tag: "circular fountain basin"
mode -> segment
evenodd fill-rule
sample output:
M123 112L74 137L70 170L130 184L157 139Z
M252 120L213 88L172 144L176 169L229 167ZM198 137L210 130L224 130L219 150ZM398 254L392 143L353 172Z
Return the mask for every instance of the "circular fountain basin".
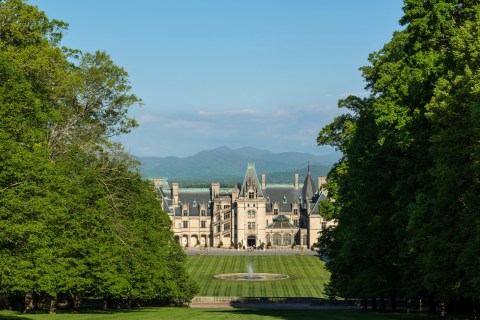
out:
M237 281L270 281L283 280L289 278L289 276L283 274L263 273L230 273L226 274L218 274L213 276L214 278L222 280Z

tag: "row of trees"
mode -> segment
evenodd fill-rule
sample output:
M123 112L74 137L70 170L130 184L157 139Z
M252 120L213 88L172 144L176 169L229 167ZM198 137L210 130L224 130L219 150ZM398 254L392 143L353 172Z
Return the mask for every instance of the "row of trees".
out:
M145 301L177 302L191 299L197 289L185 270L183 253L170 230L170 219L162 211L152 184L141 179L135 162L110 138L127 132L137 124L127 116L128 107L142 103L130 90L127 72L113 63L105 52L87 53L60 47L62 32L68 25L49 18L35 7L18 0L0 0L0 303L7 308L15 307L20 301L28 312L39 302L49 304L53 313L59 300L70 300L77 311L83 298L114 299Z
M348 108L348 113L340 116L321 130L317 140L320 145L332 145L342 151L344 156L329 173L327 186L331 200L322 204L321 212L333 219L338 219L338 227L327 231L320 239L322 252L332 259L326 265L333 274L327 290L330 295L356 298L391 297L394 306L395 297L404 297L409 301L422 301L430 306L466 303L472 307L480 301L480 37L480 3L476 0L405 0L404 15L399 22L404 26L381 50L370 55L369 66L361 68L370 95L365 98L351 96L339 102L339 107Z

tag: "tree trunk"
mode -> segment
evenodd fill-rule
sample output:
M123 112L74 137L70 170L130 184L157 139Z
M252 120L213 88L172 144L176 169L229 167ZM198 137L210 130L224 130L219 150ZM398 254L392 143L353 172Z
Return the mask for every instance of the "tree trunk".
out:
M391 302L391 309L392 311L396 311L396 298L393 294L390 298Z
M372 297L372 310L377 310L377 306L376 297Z
M444 318L446 317L446 305L444 300L442 298L441 304L440 302L441 313L441 317Z
M56 312L57 307L58 303L58 298L56 294L55 296L51 298L50 303L49 315L50 314L55 314Z
M33 294L34 293L30 292L25 295L25 308L23 313L25 314L28 313L34 309L34 301Z
M429 295L428 298L429 310L431 313L435 313L436 311L436 304L435 299L433 295Z
M368 309L368 299L364 298L366 299L363 299L363 308L361 309L366 310Z
M382 295L380 298L380 307L382 311L385 311L386 309L385 301L385 297Z
M77 294L76 293L73 297L73 306L72 308L73 312L78 312L80 311L80 307L83 297L81 295Z
M102 308L103 310L107 310L107 309L111 308L111 302L110 297L106 296L103 299L103 304Z

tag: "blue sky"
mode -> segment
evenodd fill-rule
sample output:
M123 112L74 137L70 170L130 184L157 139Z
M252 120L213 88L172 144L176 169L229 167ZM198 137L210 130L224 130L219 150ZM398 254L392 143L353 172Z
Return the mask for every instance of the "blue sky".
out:
M130 153L143 156L190 156L201 150L224 146L235 148L249 146L266 149L276 152L293 151L317 154L328 153L333 149L316 146L316 138L320 129L343 111L337 108L337 101L349 94L365 95L365 85L358 68L367 64L368 54L379 50L400 27L398 21L402 15L403 0L187 0L36 0L28 2L36 5L50 17L68 22L70 26L64 37L63 45L87 52L103 50L110 54L113 60L129 72L133 90L144 102L143 108L133 107L130 114L140 121L140 127L120 138Z

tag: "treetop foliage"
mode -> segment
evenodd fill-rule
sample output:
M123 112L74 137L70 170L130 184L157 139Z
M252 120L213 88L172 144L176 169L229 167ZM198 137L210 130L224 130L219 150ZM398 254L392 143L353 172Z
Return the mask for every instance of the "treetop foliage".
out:
M410 300L421 299L435 306L435 300L450 304L461 303L478 304L480 298L479 283L480 275L478 234L480 199L479 147L480 143L480 105L479 101L480 75L480 5L478 1L460 0L405 0L404 15L400 21L404 29L394 33L391 40L380 50L369 55L370 65L361 68L370 96L364 99L353 97L340 101L339 106L348 108L350 113L338 117L320 131L317 143L333 145L342 151L344 156L328 175L330 205L321 208L338 221L338 227L324 234L320 240L322 251L331 258L328 264L332 277L328 290L330 294L357 298L402 296Z
M138 123L127 115L130 107L141 104L141 100L131 92L127 71L115 64L105 52L83 53L75 49L61 48L62 32L68 27L66 23L48 18L45 13L21 0L0 0L0 304L6 307L23 308L26 312L41 304L50 303L50 309L53 313L59 300L69 300L73 309L78 309L84 298L104 298L106 307L113 298L123 303L157 301L164 303L180 303L192 298L197 289L185 270L183 251L173 239L169 217L163 212L152 183L142 180L138 173L137 162L124 152L120 144L109 141L112 136L127 133Z

